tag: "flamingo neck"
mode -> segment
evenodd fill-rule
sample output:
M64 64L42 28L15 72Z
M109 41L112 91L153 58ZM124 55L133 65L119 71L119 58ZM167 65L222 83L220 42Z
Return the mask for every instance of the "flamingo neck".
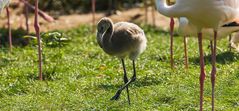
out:
M177 1L174 5L169 5L171 6L167 5L167 4L166 0L155 0L157 9L159 13L160 13L168 17L179 17L184 16L184 13L182 12L184 7L178 7L178 3L180 3L180 1L178 0Z
M113 35L114 29L113 22L111 21L109 21L110 25L109 27L104 34L102 38L102 45L105 52L110 53L110 51L112 48L112 44L111 40Z

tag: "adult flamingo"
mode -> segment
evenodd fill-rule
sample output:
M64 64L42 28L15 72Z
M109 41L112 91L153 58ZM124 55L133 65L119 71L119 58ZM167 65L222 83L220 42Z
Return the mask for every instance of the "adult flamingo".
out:
M203 107L203 92L205 76L204 63L202 44L202 29L205 28L212 28L214 31L214 36L213 40L214 40L212 51L212 70L211 74L212 92L212 110L214 111L214 89L215 85L216 65L216 46L217 32L219 27L227 23L234 22L239 22L238 15L239 17L239 11L238 13L239 5L239 1L237 0L184 0L177 0L175 4L171 6L168 6L165 1L166 0L156 0L156 3L158 11L162 14L169 17L187 17L191 23L195 25L196 26L199 44L200 58L200 71L201 69L200 76L200 111L202 111Z
M172 16L170 19L170 57L171 69L174 69L174 56L173 47L173 43L174 29L175 21L174 23L174 19ZM184 55L185 59L185 68L187 69L188 68L188 64L187 51L187 39L185 35L184 37L184 43L185 57ZM175 4L175 0L168 0L166 1L167 5L171 5Z

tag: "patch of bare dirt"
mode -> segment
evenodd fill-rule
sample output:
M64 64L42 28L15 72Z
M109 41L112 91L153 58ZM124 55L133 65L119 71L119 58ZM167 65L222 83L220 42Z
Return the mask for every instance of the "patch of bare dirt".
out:
M84 24L92 25L92 14L90 13L88 14L79 14L67 15L61 16L53 22L50 23L45 21L41 18L40 17L40 21L41 31L60 30L65 30L73 28L78 26ZM125 21L140 23L145 23L145 9L143 8L134 8L132 9L131 9L119 12L116 14L109 16L114 22ZM20 27L25 29L25 20L24 15L17 15L12 9L13 13L11 15L11 22L13 29L16 29ZM168 30L169 26L169 21L170 19L161 15L156 11L154 11L155 15L155 23L156 27L161 27L165 30ZM7 13L3 12L0 17L1 21L0 22L0 26L2 27L6 27L7 20L6 18L6 14ZM149 24L153 25L152 10L152 8L149 8L147 19L147 24ZM34 17L35 16L31 15L29 20L30 32L34 32L34 28L33 25L34 21ZM99 19L105 16L105 13L101 12L103 13L96 13L96 23L97 23Z

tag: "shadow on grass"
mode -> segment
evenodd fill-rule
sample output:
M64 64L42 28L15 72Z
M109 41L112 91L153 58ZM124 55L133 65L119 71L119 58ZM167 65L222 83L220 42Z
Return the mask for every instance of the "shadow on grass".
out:
M162 78L158 78L159 76L158 77L154 76L143 76L145 77L137 78L135 82L132 82L129 86L130 88L133 84L133 87L142 87L156 85L161 84L166 81L167 80L165 80ZM103 83L97 86L98 88L107 90L116 89L117 89L124 85L123 80L122 83L116 84L105 84Z
M159 78L160 76L155 77L157 76L144 76L143 78L139 78L133 85L137 87L141 87L150 86L162 84L163 82L168 81L163 79L165 77Z
M101 84L97 86L98 88L107 90L116 89L120 87L122 85L116 84L118 85L108 84ZM122 84L123 86L123 83Z
M23 40L23 36L27 34L27 33L24 29L18 28L20 29L12 29L12 41L13 45L18 46L24 46L28 44L28 40L27 42L24 38ZM1 32L0 39L0 45L6 47L4 46L8 46L8 29L4 28L0 28L0 34Z
M10 63L16 61L14 59L3 57L1 57L0 60L0 67L4 67L8 65Z
M219 64L229 64L235 62L236 59L239 59L239 55L230 51L226 51L228 52L222 52L224 53L217 54L216 58L217 57L216 63L217 62ZM189 61L191 61L195 64L199 65L200 58L198 57L196 58L189 58ZM205 63L206 64L211 64L211 55L208 55L204 57Z
M150 54L148 57L152 60L159 61L164 62L162 61L167 61L168 59L168 57L167 56L163 56L158 54Z
M43 81L52 81L59 80L61 79L57 77L57 74L59 73L56 72L57 68L55 67L52 69L48 69L44 70L42 74L43 78ZM34 80L39 80L39 77L38 72L36 73L32 73L26 76L27 79Z
M157 101L160 101L162 105L163 104L171 104L177 99L174 97L168 96L164 95L166 96L159 97Z

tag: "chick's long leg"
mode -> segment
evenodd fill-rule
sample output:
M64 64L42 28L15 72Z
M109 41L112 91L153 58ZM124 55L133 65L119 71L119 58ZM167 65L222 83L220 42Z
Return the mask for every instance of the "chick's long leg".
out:
M135 66L135 62L133 59L133 75L129 81L120 88L118 90L115 95L110 99L113 100L118 100L121 94L122 90L123 90L127 87L130 85L128 84L130 84L136 80L136 71Z

